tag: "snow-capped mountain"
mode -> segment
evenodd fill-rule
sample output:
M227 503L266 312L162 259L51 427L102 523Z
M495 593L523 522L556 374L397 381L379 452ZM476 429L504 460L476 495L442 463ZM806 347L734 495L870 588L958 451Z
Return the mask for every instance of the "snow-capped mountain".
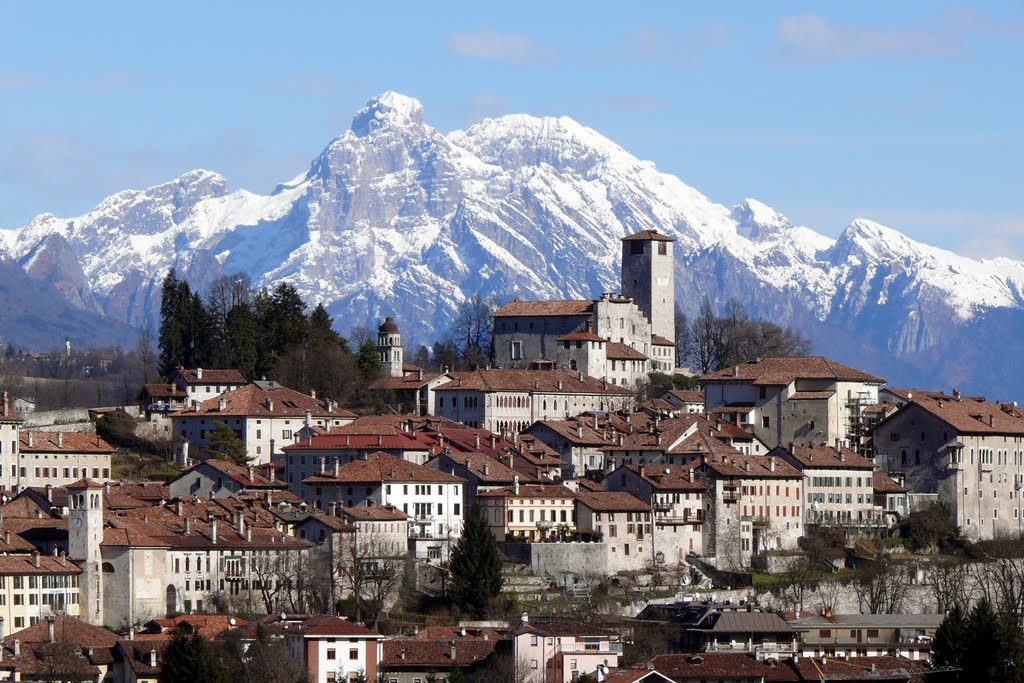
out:
M341 326L368 325L394 314L410 341L430 342L445 333L460 302L476 292L501 298L585 298L618 289L619 238L642 229L653 228L676 237L678 301L692 314L705 293L720 302L736 295L754 312L801 327L815 338L818 350L901 381L958 382L1008 393L1007 371L983 368L986 354L1004 353L1024 331L1024 263L1003 259L977 261L913 241L897 231L861 218L852 222L836 241L791 223L783 214L751 198L730 210L572 119L513 115L486 120L463 131L442 134L425 123L423 108L417 100L390 91L373 99L354 116L350 130L331 142L305 172L266 196L244 191L228 192L224 177L198 169L157 187L114 194L86 215L65 219L45 214L20 229L0 231L0 251L16 261L30 277L52 283L71 305L138 326L157 315L160 280L172 265L200 289L221 273L243 272L260 286L291 281L311 304L322 300ZM937 378L934 367L941 360L950 369Z

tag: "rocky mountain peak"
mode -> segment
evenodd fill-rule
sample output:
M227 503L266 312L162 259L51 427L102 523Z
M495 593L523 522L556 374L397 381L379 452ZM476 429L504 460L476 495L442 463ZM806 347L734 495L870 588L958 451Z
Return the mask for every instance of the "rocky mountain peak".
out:
M392 91L388 91L369 100L366 106L356 112L352 120L351 129L354 134L360 137L364 137L379 129L390 127L422 127L424 122L422 105L417 99Z

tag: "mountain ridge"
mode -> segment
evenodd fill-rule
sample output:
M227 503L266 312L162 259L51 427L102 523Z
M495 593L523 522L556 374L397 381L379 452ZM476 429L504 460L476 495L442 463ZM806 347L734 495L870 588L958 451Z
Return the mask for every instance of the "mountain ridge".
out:
M443 135L428 124L419 101L391 91L374 98L354 114L351 129L331 141L305 171L265 196L242 190L230 192L222 175L199 169L145 190L128 190L111 195L91 211L71 219L42 214L22 228L0 230L0 246L31 275L33 265L56 283L70 305L138 326L156 316L160 278L172 266L201 290L222 272L243 272L260 286L290 280L311 305L322 300L344 330L394 314L413 341L430 342L445 333L460 302L475 292L507 298L587 298L618 289L619 238L637 230L656 229L677 239L677 301L692 315L704 293L719 304L736 295L753 313L798 326L821 342L859 348L848 359L869 369L885 353L899 380L923 377L937 358L956 365L976 352L942 348L980 337L986 322L994 319L1015 338L1024 327L1024 263L1007 259L975 260L915 241L893 229L866 219L854 219L835 240L817 233L753 198L732 207L723 206L572 118L511 114ZM1009 390L1008 380L953 370L947 376ZM862 344L841 339L854 334ZM995 341L981 340L994 353Z

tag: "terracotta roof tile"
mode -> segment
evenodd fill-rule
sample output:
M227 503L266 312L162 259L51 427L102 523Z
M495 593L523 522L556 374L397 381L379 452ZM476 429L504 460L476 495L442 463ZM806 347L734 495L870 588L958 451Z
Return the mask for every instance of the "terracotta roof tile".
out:
M110 454L116 449L96 434L77 432L63 432L21 431L19 438L19 447L22 452L31 453L83 453Z
M562 300L560 301L513 301L499 308L492 316L497 317L521 317L544 316L588 316L593 313L594 300Z
M358 459L339 467L337 476L331 471L305 478L304 483L325 485L349 483L369 483L417 481L421 482L464 483L464 479L404 460L382 452L370 453L365 459Z
M647 229L622 238L621 241L662 241L671 242L676 239L652 229Z
M608 359L641 360L648 360L648 356L619 342L609 342L607 345L607 350L606 354Z
M262 416L289 417L304 417L306 411L310 411L313 417L326 418L356 418L354 413L337 407L332 411L328 410L326 402L285 387L276 386L266 390L254 382L201 403L196 408L188 408L171 414L173 418L190 418L194 416L228 417ZM220 406L222 399L226 404L222 411Z
M192 369L179 367L177 370L180 378L187 384L213 385L222 384L235 384L242 385L246 384L246 380L239 370L234 369ZM199 376L200 370L202 374L201 379Z
M566 369L548 370L524 370L492 369L449 373L454 377L453 381L440 386L434 391L441 392L467 390L473 390L486 392L506 391L557 393L616 394L627 395L632 393L625 388L603 383L601 380Z
M799 379L821 379L841 381L856 381L881 384L885 381L880 378L824 357L816 356L806 357L773 357L745 363L705 375L701 379L702 384L722 382L751 382L756 385L788 385Z
M781 447L772 450L769 455L776 455L795 462L796 466L801 469L874 469L874 463L870 460L861 456L847 448L841 447L838 451L834 448L829 446L793 446L792 449Z
M500 641L492 639L456 639L426 640L418 638L388 639L383 643L383 656L381 665L386 668L399 669L405 667L417 667L444 670L451 668L453 663L460 667L469 667L490 657ZM454 663L451 656L454 647L455 655Z
M514 491L514 486L507 486L477 493L477 498L520 498L543 499L550 498L572 499L577 496L572 491L561 485L520 484L518 495Z
M588 491L577 494L577 500L590 509L596 511L633 511L648 512L652 509L649 504L645 503L631 494L624 492L603 491L599 492Z

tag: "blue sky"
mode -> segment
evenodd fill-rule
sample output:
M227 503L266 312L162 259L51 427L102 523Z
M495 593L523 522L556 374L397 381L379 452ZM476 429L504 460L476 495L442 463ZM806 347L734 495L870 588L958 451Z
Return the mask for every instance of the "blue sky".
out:
M1024 256L1024 3L857 2L587 3L503 3L8 3L0 6L0 226L15 228L45 210L61 215L82 214L111 192L165 181L195 167L224 173L231 185L263 193L301 172L329 141L347 129L353 112L377 92L396 90L422 100L428 122L445 133L485 117L514 112L572 116L725 205L755 196L795 221L834 236L854 217L867 217L901 229L916 239L978 256Z

